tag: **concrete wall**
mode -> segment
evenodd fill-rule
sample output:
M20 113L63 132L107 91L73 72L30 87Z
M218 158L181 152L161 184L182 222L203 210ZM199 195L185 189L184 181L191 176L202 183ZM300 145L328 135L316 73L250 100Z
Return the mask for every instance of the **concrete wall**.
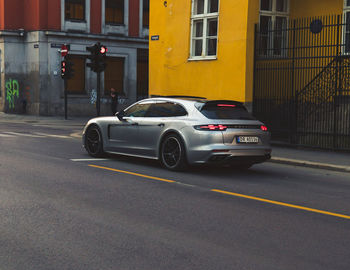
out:
M24 113L23 103L26 102L26 113L44 115L64 115L64 85L60 71L60 64L62 59L59 46L64 43L70 44L70 55L89 55L85 47L101 40L83 39L78 35L71 35L61 32L32 31L25 33L23 37L18 33L9 32L0 38L0 58L1 80L0 110L10 113ZM131 43L124 39L116 39L102 41L108 48L108 57L121 57L125 58L124 75L124 92L127 98L126 103L119 106L121 108L136 101L137 71L137 48L148 48L146 40ZM68 96L68 115L72 116L77 115L92 116L96 115L96 105L91 103L91 92L97 87L96 74L86 67L85 94ZM103 74L102 72L101 95L101 115L110 114L110 104L109 96L104 96Z

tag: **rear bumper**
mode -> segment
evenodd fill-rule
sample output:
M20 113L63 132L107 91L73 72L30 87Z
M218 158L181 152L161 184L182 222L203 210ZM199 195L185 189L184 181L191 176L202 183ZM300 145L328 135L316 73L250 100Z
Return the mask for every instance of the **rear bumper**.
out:
M205 163L218 164L246 164L248 163L253 164L265 162L265 161L270 159L272 150L268 147L261 147L257 149L217 149L193 151L188 152L187 159L190 164L201 164Z
M268 154L267 154L263 156L239 156L227 155L223 154L225 155L214 155L209 159L207 163L211 163L216 164L216 163L227 164L255 164L265 162L265 161L270 159L272 155Z

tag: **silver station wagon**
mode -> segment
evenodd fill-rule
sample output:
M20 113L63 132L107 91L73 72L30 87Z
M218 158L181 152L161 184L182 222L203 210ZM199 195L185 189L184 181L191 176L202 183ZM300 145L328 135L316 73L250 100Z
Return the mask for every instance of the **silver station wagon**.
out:
M202 164L223 164L241 168L249 168L254 164L263 162L271 158L270 134L266 126L250 115L242 103L228 100L209 100L201 98L177 97L159 97L141 100L112 116L94 118L88 121L83 132L83 144L88 153L94 157L99 157L106 153L112 153L160 160L163 166L171 170L183 170L187 165Z

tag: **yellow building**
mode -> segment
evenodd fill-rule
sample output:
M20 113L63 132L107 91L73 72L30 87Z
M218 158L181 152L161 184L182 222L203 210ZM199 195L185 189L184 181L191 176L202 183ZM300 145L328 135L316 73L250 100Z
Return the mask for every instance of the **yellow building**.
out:
M266 55L270 52L275 57L283 57L283 46L291 42L292 38L288 38L279 35L278 29L285 27L291 27L290 22L294 19L335 14L346 14L350 7L350 1L346 0L191 0L150 0L150 48L149 91L150 95L185 95L205 97L209 99L229 99L240 101L249 105L253 100L254 72L254 53L255 25L259 24L258 28L260 32L259 40L260 52ZM264 27L274 31L273 41L268 35L264 41ZM299 42L305 37L300 37L295 43ZM287 81L291 83L292 79L288 77ZM291 56L292 50L287 52ZM341 29L342 33L348 30Z

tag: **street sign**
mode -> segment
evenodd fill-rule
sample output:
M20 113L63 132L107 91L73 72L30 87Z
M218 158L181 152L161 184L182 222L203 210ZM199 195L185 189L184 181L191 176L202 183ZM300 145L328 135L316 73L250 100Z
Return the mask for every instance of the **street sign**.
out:
M61 46L61 56L64 57L68 54L68 46L64 44Z

